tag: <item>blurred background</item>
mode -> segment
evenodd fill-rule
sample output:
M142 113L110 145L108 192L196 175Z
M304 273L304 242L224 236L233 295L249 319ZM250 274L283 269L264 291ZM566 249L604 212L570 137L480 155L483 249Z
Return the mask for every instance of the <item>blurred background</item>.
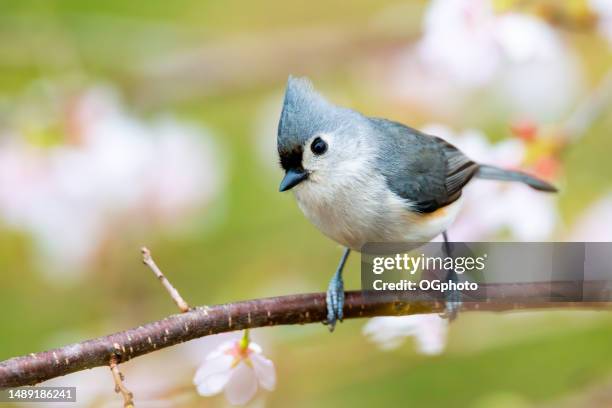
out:
M522 186L488 182L474 183L465 190L466 205L450 235L453 240L612 241L612 3L607 0L487 0L286 2L274 0L102 2L24 0L19 2L3 1L0 16L0 275L0 360L125 329L175 313L174 304L141 262L139 248L146 244L165 273L190 304L214 304L259 297L325 290L342 250L319 233L302 215L291 195L276 192L282 176L275 150L276 127L287 75L307 75L328 99L370 115L390 118L447 138L475 159L509 167L521 167L557 184L562 191L556 196L538 194ZM612 316L609 312L561 311L498 314L465 313L450 327L439 348L429 352L411 338L385 345L362 334L365 321L345 321L332 336L322 324L257 330L252 335L276 365L278 379L275 392L260 392L251 406L371 406L375 405L500 407L565 406L612 406ZM139 406L226 407L224 397L200 397L191 382L197 366L221 339L217 337L190 342L121 365ZM51 383L79 387L79 407L118 406L107 367L59 378ZM348 289L359 288L359 256L354 256L345 274Z

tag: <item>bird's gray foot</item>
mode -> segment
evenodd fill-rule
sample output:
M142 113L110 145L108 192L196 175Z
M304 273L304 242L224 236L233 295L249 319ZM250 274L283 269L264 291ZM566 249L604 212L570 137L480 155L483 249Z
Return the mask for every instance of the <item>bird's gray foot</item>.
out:
M457 317L462 304L462 296L460 290L453 289L445 292L445 311L440 315L450 321L454 321ZM446 232L443 233L444 243L444 249L447 256L452 257L452 248ZM446 278L446 282L455 284L459 283L459 278L454 269L449 271Z
M342 272L351 249L346 248L341 259L337 269L333 277L329 283L326 295L327 313L327 318L325 322L328 326L331 333L334 330L336 323L343 320L343 309L345 296L344 293L344 285L342 276Z
M453 289L445 292L445 310L441 316L451 321L455 320L458 316L462 303L462 296L460 291L456 289ZM453 269L448 273L447 280L448 283L458 283L459 281L457 273Z
M343 318L344 294L344 286L342 276L336 273L329 283L326 296L327 308L327 319L326 323L330 331L334 330L337 321L342 322Z

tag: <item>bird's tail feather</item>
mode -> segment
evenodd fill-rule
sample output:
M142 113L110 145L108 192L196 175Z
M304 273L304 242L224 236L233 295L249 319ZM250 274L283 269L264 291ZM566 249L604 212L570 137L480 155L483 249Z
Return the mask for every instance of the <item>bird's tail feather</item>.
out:
M551 192L558 192L557 188L550 184L542 180L519 171L507 170L492 166L486 165L480 165L477 174L476 172L476 177L483 179L507 181L516 181L524 183L533 188L540 191Z

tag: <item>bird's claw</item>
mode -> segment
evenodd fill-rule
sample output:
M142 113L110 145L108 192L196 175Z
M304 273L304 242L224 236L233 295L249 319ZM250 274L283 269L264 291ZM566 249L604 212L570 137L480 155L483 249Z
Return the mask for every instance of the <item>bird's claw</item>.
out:
M333 331L337 322L338 321L342 322L343 318L344 294L344 286L342 277L337 274L330 281L326 295L327 313L327 319L324 323L328 325L330 332L334 332Z
M439 315L442 316L440 317L447 319L451 322L455 320L458 316L462 303L461 301L451 301L447 300L445 304L445 311Z
M445 292L445 311L439 315L447 319L451 322L455 320L458 316L462 303L462 295L460 291L455 289ZM459 283L459 278L454 270L449 273L449 275L447 278L447 282L452 283L450 282Z

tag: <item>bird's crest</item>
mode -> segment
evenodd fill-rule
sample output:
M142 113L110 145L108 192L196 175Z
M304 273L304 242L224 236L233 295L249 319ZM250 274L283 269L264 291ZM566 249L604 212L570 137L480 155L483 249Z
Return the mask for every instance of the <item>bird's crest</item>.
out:
M300 78L289 76L286 88L282 110L278 128L278 145L279 151L286 150L291 150L298 146L302 145L307 139L317 132L324 131L329 128L337 110L335 106L326 101L319 93L315 91L310 80L306 78Z

